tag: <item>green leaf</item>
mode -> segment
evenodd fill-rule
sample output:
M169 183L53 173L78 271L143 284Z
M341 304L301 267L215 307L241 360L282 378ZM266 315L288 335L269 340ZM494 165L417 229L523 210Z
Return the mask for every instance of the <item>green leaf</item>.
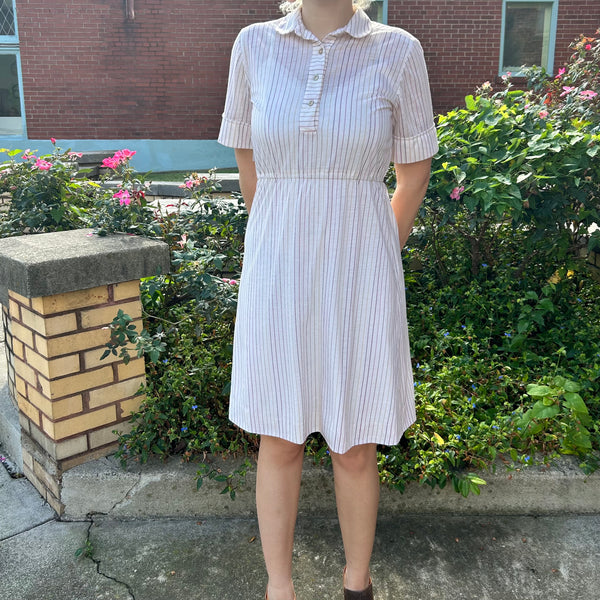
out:
M564 389L568 392L573 392L575 393L580 391L581 390L581 386L577 383L573 381L569 380L567 380L564 384Z
M543 397L552 395L556 395L556 392L551 388L545 385L532 384L528 384L526 390L527 390L527 394L533 397Z
M466 108L470 111L475 111L476 109L476 104L473 95L467 95L465 98L465 102Z
M577 393L571 392L566 392L564 395L565 400L564 403L567 407L576 412L586 414L589 412L587 407L581 396Z
M487 485L487 482L479 476L472 474L467 475L467 476L471 482L477 485Z
M542 402L537 402L532 409L532 418L537 419L548 419L554 417L560 413L560 407L555 404L550 405L552 406L547 406Z

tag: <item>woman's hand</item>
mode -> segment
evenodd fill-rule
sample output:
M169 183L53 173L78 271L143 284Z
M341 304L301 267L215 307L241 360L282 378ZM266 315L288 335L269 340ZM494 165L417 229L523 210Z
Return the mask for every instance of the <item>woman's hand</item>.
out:
M235 156L239 171L239 178L240 188L247 211L250 213L251 208L256 189L257 179L255 164L253 158L253 149L243 149L235 148Z
M397 185L391 201L391 205L397 221L401 249L403 248L411 232L415 219L428 187L431 168L431 158L419 162L404 164L394 163Z

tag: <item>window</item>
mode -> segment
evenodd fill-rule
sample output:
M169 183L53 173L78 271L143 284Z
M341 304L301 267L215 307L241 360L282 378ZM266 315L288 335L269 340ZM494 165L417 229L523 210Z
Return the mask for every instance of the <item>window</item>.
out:
M387 23L387 18L388 0L374 0L371 4L368 10L366 11L371 20L376 21L380 23Z
M500 69L501 74L510 72L514 75L518 75L522 66L541 66L550 74L553 70L558 0L504 0L503 7L502 35Z
M18 42L18 39L16 31L15 16L15 11L14 0L0 0L0 42L5 43Z
M22 93L20 67L20 61L15 5L14 0L0 0L0 136L19 136L24 134L24 127Z

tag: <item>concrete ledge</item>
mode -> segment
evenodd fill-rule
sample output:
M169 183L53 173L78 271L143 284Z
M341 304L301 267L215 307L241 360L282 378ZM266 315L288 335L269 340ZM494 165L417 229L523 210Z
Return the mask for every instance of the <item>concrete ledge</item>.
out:
M8 288L26 297L42 297L114 283L123 282L168 272L170 268L169 250L166 243L141 237L119 234L102 237L93 234L92 228L7 238L0 240L0 303L8 304Z
M189 190L180 187L181 182L163 182L157 181L155 182L150 182L150 186L145 190L148 196L155 196L169 198L180 198L189 196ZM239 173L222 173L216 175L216 180L220 183L221 187L220 192L230 193L231 192L240 192L239 181ZM109 181L103 184L110 188L116 188L120 186L120 181ZM200 173L208 177L209 173Z
M237 492L235 501L221 493L224 484L206 480L200 490L196 490L197 463L183 463L176 457L164 462L155 460L123 470L113 456L79 465L63 474L63 499L65 506L64 520L79 520L91 513L103 513L117 518L190 517L246 517L254 515L255 468L248 473L245 486ZM597 514L600 508L600 471L588 477L584 476L570 457L560 459L552 468L531 467L518 471L510 471L502 464L498 464L496 473L482 473L487 485L482 487L481 495L463 498L448 485L443 491L414 483L409 485L404 494L386 487L382 488L380 511L381 515L419 514L518 515ZM332 469L316 466L307 459L304 469L299 510L300 515L332 517L336 514ZM218 460L214 463L226 473L231 471L235 462Z

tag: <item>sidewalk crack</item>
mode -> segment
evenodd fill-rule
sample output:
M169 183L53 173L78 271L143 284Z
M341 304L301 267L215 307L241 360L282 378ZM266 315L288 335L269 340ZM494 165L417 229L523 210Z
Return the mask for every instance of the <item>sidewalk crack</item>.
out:
M137 479L131 487L120 500L117 501L107 513L110 514L118 507L127 501L131 499L131 496L134 491L140 484L142 480L142 473L137 473Z
M131 587L128 583L124 582L101 571L101 560L93 556L93 545L90 540L91 534L91 528L95 526L96 524L94 520L93 514L91 514L85 542L86 556L95 564L97 573L101 576L125 587L129 595L131 600L135 600L135 596Z

